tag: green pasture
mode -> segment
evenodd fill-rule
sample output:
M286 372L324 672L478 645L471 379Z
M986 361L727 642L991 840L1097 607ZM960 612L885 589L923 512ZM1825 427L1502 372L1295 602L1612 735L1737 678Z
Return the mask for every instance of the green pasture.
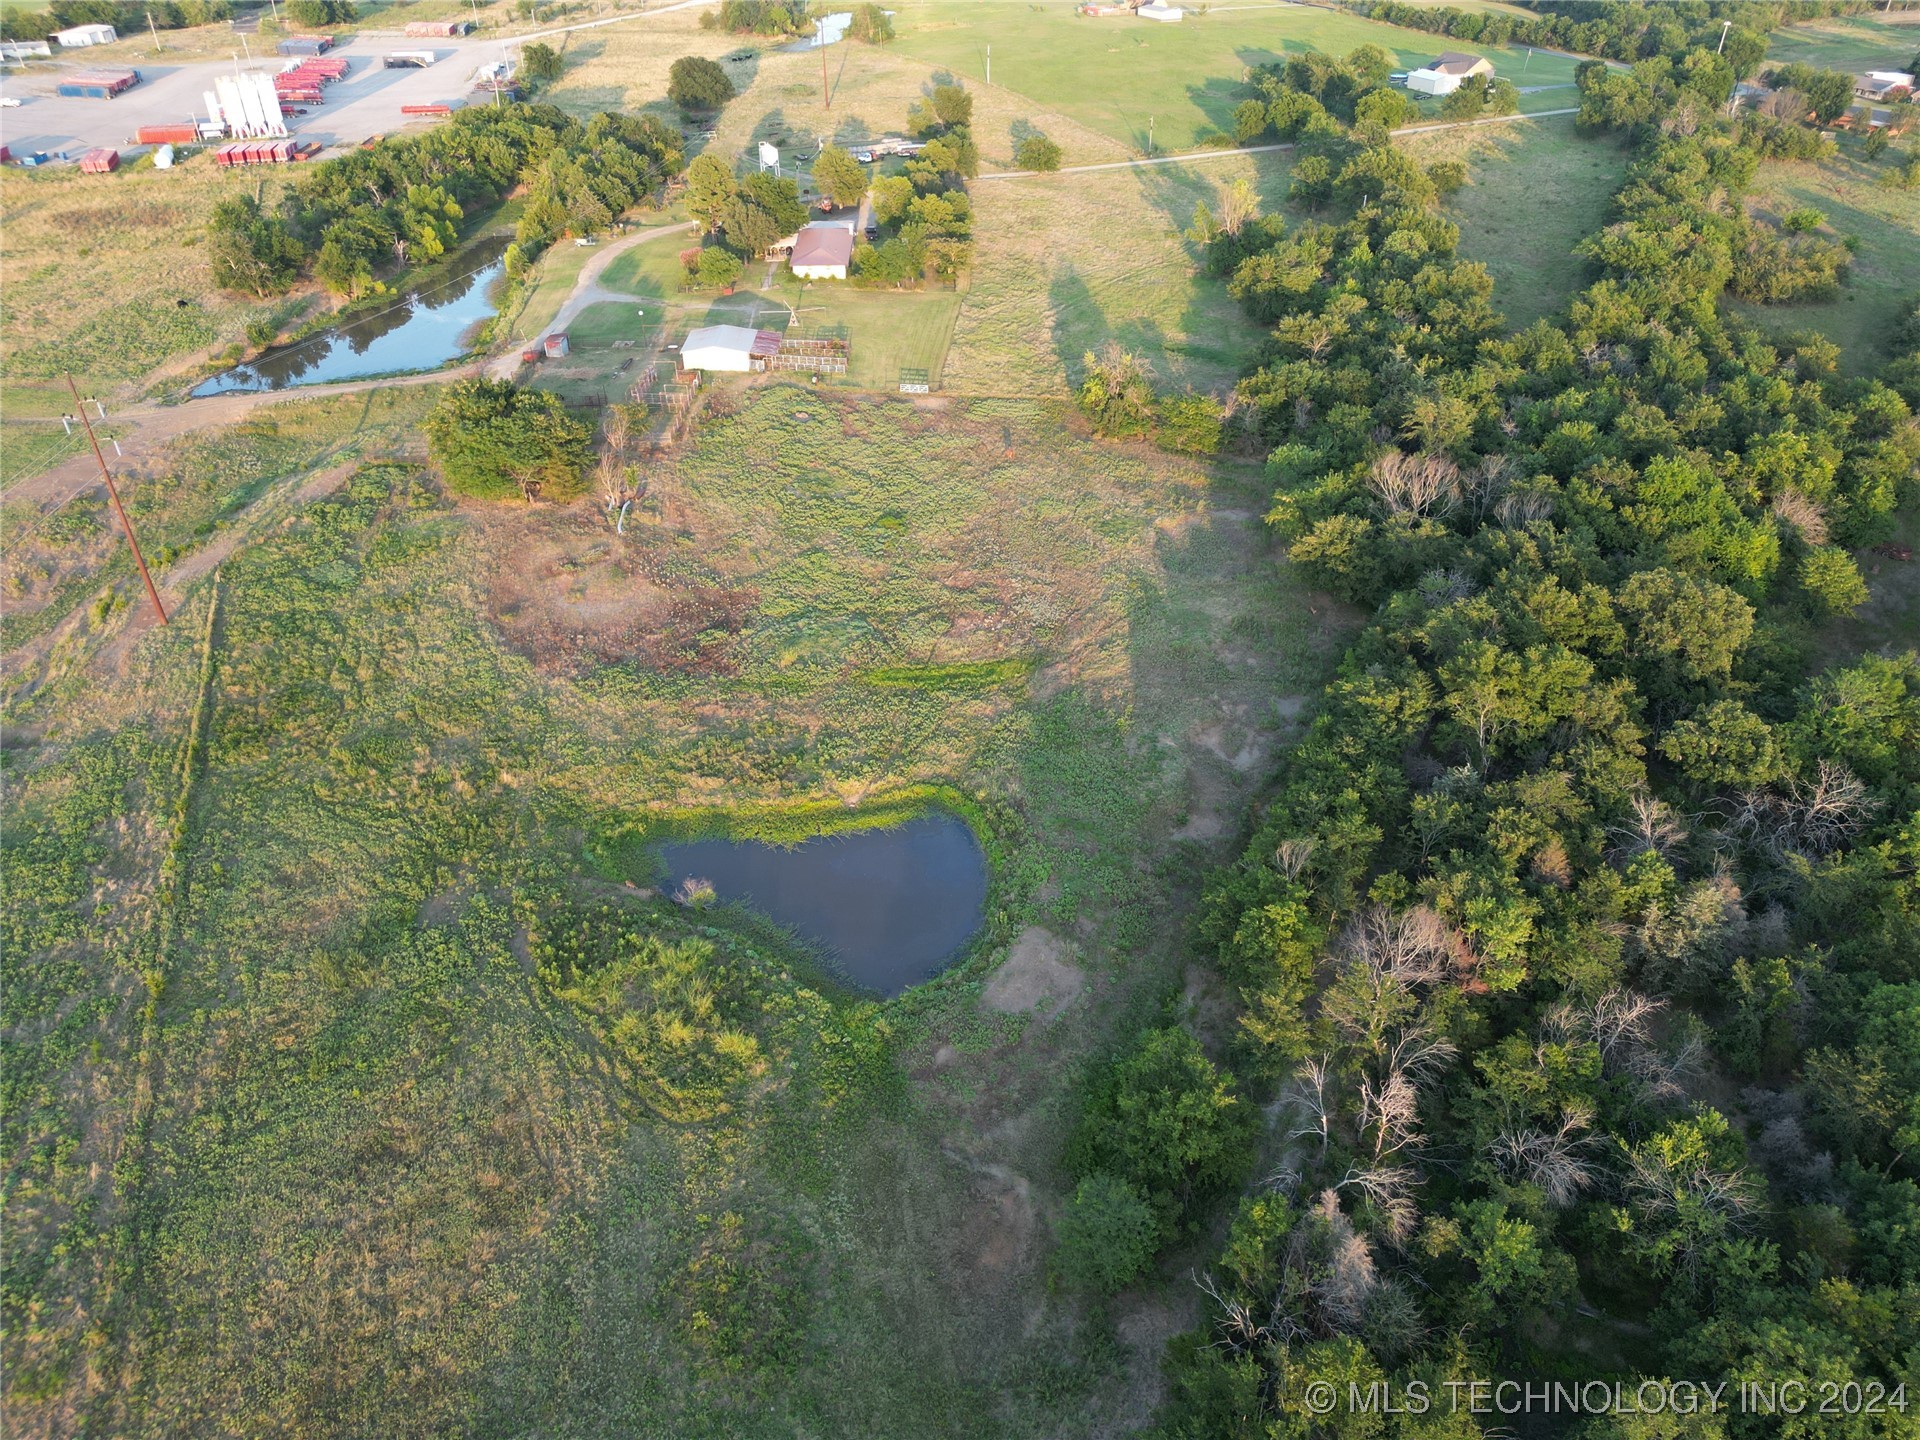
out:
M1398 68L1412 68L1453 46L1445 37L1407 30L1331 10L1301 5L1248 5L1191 14L1179 24L1162 24L1125 17L1083 17L1065 5L978 4L970 0L930 0L901 10L897 46L902 52L970 83L984 83L991 44L993 83L1143 152L1151 139L1159 151L1189 148L1210 132L1231 132L1231 110L1247 96L1243 78L1251 67L1315 49L1339 56L1364 43L1379 44L1394 56ZM1571 85L1576 60L1566 56L1504 49L1483 51L1502 75L1524 86ZM1575 103L1570 88L1523 97L1526 110L1556 108Z
M1920 13L1905 9L1891 16L1876 14L1829 17L1786 26L1770 34L1766 58L1769 63L1800 63L1855 73L1869 69L1907 70L1920 47Z

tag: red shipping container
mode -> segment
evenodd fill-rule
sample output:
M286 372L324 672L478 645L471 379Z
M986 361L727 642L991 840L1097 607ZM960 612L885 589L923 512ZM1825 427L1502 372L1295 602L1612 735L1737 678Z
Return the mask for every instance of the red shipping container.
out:
M83 173L110 173L117 169L120 157L117 150L110 148L96 148L88 151L81 157L80 168Z
M191 124L164 124L139 127L136 131L135 139L138 144L188 144L196 142L199 137L196 127Z

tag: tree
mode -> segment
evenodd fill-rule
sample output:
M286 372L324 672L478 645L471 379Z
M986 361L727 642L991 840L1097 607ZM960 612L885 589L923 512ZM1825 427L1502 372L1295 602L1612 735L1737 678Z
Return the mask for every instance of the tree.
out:
M814 186L838 208L857 205L868 189L865 168L846 150L834 145L823 147L812 163L811 172Z
M854 6L852 21L848 33L853 40L870 44L883 44L894 39L895 34L892 16L880 5L870 1Z
M350 0L288 0L286 8L288 17L296 24L308 27L325 27L352 23L358 16L357 6Z
M1234 139L1241 144L1250 143L1264 134L1268 129L1270 124L1267 105L1259 99L1249 99L1236 106L1232 114Z
M1163 1236L1197 1215L1200 1206L1237 1183L1255 1114L1240 1102L1189 1031L1172 1027L1144 1032L1128 1053L1113 1063L1094 1081L1069 1157L1081 1176L1108 1173L1133 1185L1155 1209Z
M1440 108L1440 116L1447 121L1463 121L1478 117L1483 111L1485 98L1482 87L1470 76L1467 81L1447 95Z
M729 289L739 281L744 271L743 261L732 252L720 246L710 246L700 251L693 269L693 277L696 284L703 289Z
M1118 1290L1145 1269L1159 1243L1159 1221L1152 1206L1138 1189L1126 1181L1104 1172L1082 1178L1059 1224L1058 1266L1070 1282L1104 1293Z
M1096 433L1109 438L1144 435L1153 424L1155 403L1151 372L1143 358L1124 350L1117 341L1110 341L1098 355L1088 351L1082 359L1087 373L1078 394L1080 408L1092 423Z
M1689 779L1705 788L1754 787L1777 775L1781 763L1772 733L1766 721L1736 700L1715 701L1670 727L1660 740L1660 751Z
M731 169L717 157L709 153L704 153L694 159L688 168L685 204L689 213L708 231L716 229L737 193L737 182Z
M891 176L878 179L872 184L872 203L874 217L882 224L893 224L903 219L916 193L912 182L904 176Z
M1799 585L1816 614L1825 617L1850 613L1869 598L1868 587L1851 555L1839 547L1823 546L1810 550L1800 562L1797 577Z
M298 276L307 252L281 218L264 214L251 195L237 195L218 202L208 219L209 256L215 281L223 288L247 293L263 298L285 292Z
M951 84L937 84L932 91L931 100L932 108L940 123L947 128L970 125L972 118L974 102L970 93L960 86Z
M424 421L433 460L455 492L480 499L501 499L517 494L529 501L539 498L565 502L581 493L583 472L592 459L592 428L567 410L559 397L548 392L522 389L510 382L478 377L457 382Z
M716 62L700 56L683 56L672 63L669 70L668 97L682 112L690 114L709 112L719 109L735 96L735 90L723 67Z
M1062 162L1062 150L1058 144L1042 134L1035 133L1024 136L1016 146L1014 156L1016 166L1022 169L1043 172L1058 171Z
M564 70L564 62L559 52L542 42L535 41L526 45L521 49L518 75L535 86L543 86L559 78Z

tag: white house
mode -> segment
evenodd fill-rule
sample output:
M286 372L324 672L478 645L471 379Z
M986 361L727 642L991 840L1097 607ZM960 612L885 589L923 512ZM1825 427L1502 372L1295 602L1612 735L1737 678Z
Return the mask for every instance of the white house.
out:
M1445 52L1429 65L1408 73L1406 88L1413 93L1435 96L1447 95L1458 89L1470 76L1492 76L1494 67L1486 58L1458 52Z
M1885 71L1870 71L1855 80L1854 92L1857 96L1871 100L1893 101L1907 98L1915 89L1915 76L1907 72Z
M63 48L80 48L114 43L118 37L113 25L102 24L86 24L55 32L52 38Z
M817 222L803 227L796 234L789 260L792 273L802 278L822 278L847 279L853 248L853 232L850 226L834 222Z
M682 345L680 363L682 370L736 372L743 373L766 368L767 359L778 353L781 338L778 332L733 325L717 325L691 330Z

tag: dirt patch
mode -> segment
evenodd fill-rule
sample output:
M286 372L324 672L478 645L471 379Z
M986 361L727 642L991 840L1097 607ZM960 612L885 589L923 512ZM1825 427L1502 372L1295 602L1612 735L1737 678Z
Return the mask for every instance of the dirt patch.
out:
M1031 1268L1037 1228L1035 1207L1027 1178L1001 1165L975 1165L972 1194L953 1235L954 1268L970 1277L976 1285L994 1289Z
M572 673L600 664L634 661L648 669L729 674L731 641L745 626L759 597L755 590L663 577L669 536L643 524L630 524L623 536L588 502L562 510L551 507L485 506L469 512L486 533L486 553L499 557L488 579L488 611L506 641L546 673Z
M981 996L981 1006L996 1013L1011 1014L1044 1010L1049 1017L1059 1013L1083 989L1086 979L1081 969L1069 961L1073 946L1040 926L1025 929L1014 941L1007 957L988 982Z

